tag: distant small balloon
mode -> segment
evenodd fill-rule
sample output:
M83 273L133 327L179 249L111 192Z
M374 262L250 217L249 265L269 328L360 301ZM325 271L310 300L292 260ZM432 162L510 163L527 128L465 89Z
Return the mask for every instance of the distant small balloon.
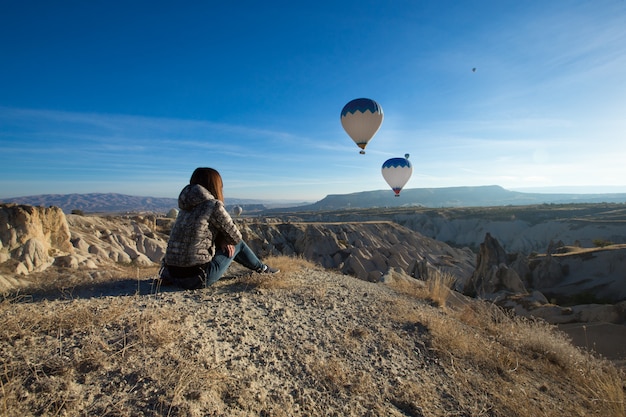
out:
M476 72L476 68L472 68L472 72Z
M175 208L173 208L169 210L166 216L168 218L172 219L176 219L179 212L179 210Z
M243 208L240 206L236 206L233 208L233 212L236 216L240 216L242 214Z

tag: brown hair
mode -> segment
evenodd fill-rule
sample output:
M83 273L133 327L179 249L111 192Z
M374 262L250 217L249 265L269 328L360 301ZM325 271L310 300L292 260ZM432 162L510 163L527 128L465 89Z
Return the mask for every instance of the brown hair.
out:
M190 180L190 184L197 184L202 186L205 188L217 199L224 202L223 191L223 182L221 176L217 170L210 168L204 167L202 168L196 168L193 173Z

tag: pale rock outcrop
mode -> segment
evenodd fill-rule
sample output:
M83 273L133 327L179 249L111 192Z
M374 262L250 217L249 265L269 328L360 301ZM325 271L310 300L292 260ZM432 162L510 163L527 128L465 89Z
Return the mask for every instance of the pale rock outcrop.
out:
M48 255L48 249L43 242L35 238L32 238L27 240L24 244L18 247L11 252L11 256L13 259L18 261L25 266L28 272L42 270L46 268L52 264L55 259Z
M84 238L79 237L75 237L71 239L71 242L74 247L77 251L85 253L89 252L89 245Z
M529 265L531 274L530 285L536 289L551 288L563 280L564 274L562 265L558 261L557 259L550 255L539 257L530 260Z
M540 318L552 324L587 323L605 323L622 324L626 323L626 302L622 302L615 304L584 304L567 307L547 303L534 306L530 306L523 303L506 300L508 301L500 304L502 307L512 309L518 315L522 316Z
M410 280L426 280L436 272L451 273L456 279L453 289L473 288L476 292L521 315L540 317L554 324L578 322L602 321L616 323L625 322L624 303L618 303L626 297L626 245L589 249L565 246L560 242L551 244L546 255L534 254L530 257L507 253L492 234L487 233L478 257L468 249L457 249L390 221L324 222L285 221L278 219L237 218L244 238L261 257L278 254L301 256L322 266L369 281ZM4 206L0 212L0 291L18 288L28 282L24 276L53 264L58 268L89 269L93 276L105 274L111 262L144 266L156 265L162 259L167 243L167 232L174 220L149 217L113 217L66 215L52 208L18 208L13 205L9 211ZM582 293L615 301L615 305L585 304L572 307L562 307L551 303L557 298L573 299Z
M560 221L556 220L530 222L516 219L514 213L509 220L491 220L478 217L470 218L448 218L443 209L440 214L426 213L397 214L393 216L394 221L431 238L461 246L478 247L487 232L496 238L507 252L528 254L535 252L544 251L551 241L560 241L570 243L578 242L581 246L592 247L596 239L600 238L616 243L626 243L626 224L616 222L612 223L610 229L600 222L586 222L573 219Z
M154 237L149 237L144 234L138 234L135 240L136 247L138 252L147 258L150 262L157 262L164 257L165 253L166 245L163 244L164 240L155 239Z
M96 216L84 216L68 215L68 222L72 230L72 242L76 252L90 259L97 264L109 261L126 264L132 263L138 266L147 266L159 263L164 255L167 244L167 236L158 234L155 230L159 222L154 216L135 216L131 218L119 217L112 219Z
M20 274L43 270L54 262L54 256L68 254L73 252L73 248L70 242L70 233L66 218L62 210L56 207L46 208L12 204L0 204L0 237L2 256L5 264L10 259L17 261L11 269L13 273Z
M28 282L22 276L35 272L41 272L53 265L59 268L95 270L104 267L111 262L141 266L152 266L159 263L165 252L168 236L157 232L157 218L153 215L128 217L86 216L71 214L66 216L59 208L53 207L46 208L9 204L0 204L0 271L3 275L0 288L3 292L20 286L17 282Z
M428 268L451 273L461 285L468 279L474 268L474 254L468 249L453 248L444 243L427 238L418 233L392 222L331 222L333 223L268 221L261 223L256 220L242 219L238 222L245 241L262 257L270 254L299 255L326 268L335 269L363 280L372 281L380 281L385 273L391 269L397 269L409 274L416 262L420 262Z
M176 219L177 215L178 215L179 211L178 209L172 208L167 213L166 217L170 219Z
M55 265L60 267L67 268L78 269L79 265L78 257L74 256L60 256L55 259L54 263Z

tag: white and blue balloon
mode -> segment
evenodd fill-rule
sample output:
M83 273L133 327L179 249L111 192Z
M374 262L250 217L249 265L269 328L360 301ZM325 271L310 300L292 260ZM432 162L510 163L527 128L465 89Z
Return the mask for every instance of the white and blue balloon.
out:
M401 190L411 177L413 169L412 165L408 159L410 154L405 154L404 158L397 157L389 159L383 163L381 171L384 178L394 192L396 197L399 197Z
M369 142L377 132L382 124L384 116L382 108L376 101L366 98L358 98L347 103L343 108L341 112L341 122L344 129L361 150L361 154L365 154L365 148Z

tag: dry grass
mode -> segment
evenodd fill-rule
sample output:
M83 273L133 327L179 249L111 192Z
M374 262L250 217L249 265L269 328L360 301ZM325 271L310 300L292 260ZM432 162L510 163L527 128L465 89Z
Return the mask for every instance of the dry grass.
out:
M431 277L427 280L428 296L431 300L441 307L445 306L451 294L451 288L455 282L455 278L452 274L438 271L433 277Z
M450 280L443 276L424 286L401 280L389 287L330 274L301 258L279 257L266 260L282 272L272 277L254 274L219 283L215 288L199 291L31 302L17 299L0 301L0 415L11 416L252 416L276 417L317 415L442 417L447 416L531 417L592 416L624 417L624 375L607 361L594 357L572 346L562 333L546 323L511 316L493 305L474 301L461 308L443 307L449 295Z
M451 274L438 271L425 281L418 280L406 277L392 280L389 285L399 292L413 297L427 299L434 303L440 307L444 308L452 293L451 289L455 281L455 277Z
M512 315L491 304L476 301L458 310L426 309L411 309L407 303L397 303L389 316L403 323L418 323L428 329L430 348L435 351L449 372L461 379L469 387L475 387L462 394L470 399L464 406L471 410L470 415L484 416L500 415L493 410L508 410L511 416L528 417L554 414L545 410L560 407L559 400L551 404L528 400L548 392L556 398L569 397L579 399L579 403L571 406L567 415L586 416L591 415L626 416L624 394L626 388L624 371L616 368L608 361L594 357L572 345L566 335L544 321L528 319ZM401 291L407 295L420 296L431 300L435 299L432 285L416 287L422 290L407 291L405 283ZM407 397L422 397L431 395L422 387L409 384L403 388ZM554 381L565 381L567 386L557 387ZM485 402L493 405L485 409ZM438 298L440 306L445 300ZM471 399L477 400L472 406ZM436 288L437 295L442 293Z
M270 275L254 273L246 276L244 280L247 284L253 285L260 288L271 289L289 288L293 286L293 282L287 279L289 275L308 268L315 269L316 267L312 262L300 256L272 256L264 261L272 267L281 271L279 273Z

